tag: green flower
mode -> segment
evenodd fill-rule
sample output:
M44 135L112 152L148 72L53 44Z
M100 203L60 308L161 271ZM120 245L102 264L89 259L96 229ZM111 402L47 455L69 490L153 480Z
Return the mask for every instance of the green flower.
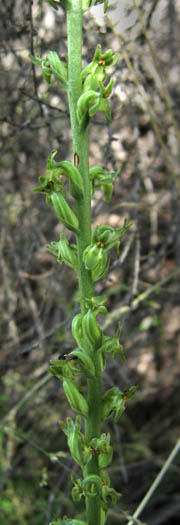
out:
M105 53L102 53L102 49L100 44L97 45L97 46L91 63L82 70L81 77L82 81L84 81L84 86L85 84L85 78L87 75L91 75L97 77L99 73L99 78L101 81L101 76L104 75L106 76L106 69L113 66L117 61L119 56L118 52L114 54L112 49L107 50Z

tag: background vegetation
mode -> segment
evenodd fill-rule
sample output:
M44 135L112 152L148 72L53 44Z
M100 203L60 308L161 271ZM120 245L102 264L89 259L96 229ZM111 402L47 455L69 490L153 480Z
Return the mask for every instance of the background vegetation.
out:
M137 3L133 0L126 2L126 28L121 35L115 26L119 16L116 2L109 18L93 18L99 7L84 15L84 41L83 56L84 66L91 60L97 43L101 43L104 51L110 47L121 54L114 74L116 79L114 93L111 99L113 122L108 127L100 114L94 117L90 129L90 163L116 170L122 164L121 174L116 179L111 208L96 193L93 202L93 224L107 223L113 226L121 226L125 218L132 220L133 226L125 237L118 262L112 259L111 270L107 279L97 284L99 292L108 294L107 334L113 334L120 320L122 324L122 341L127 359L124 365L118 366L116 360L110 361L104 381L110 387L117 383L122 390L136 383L138 392L116 427L112 422L107 424L112 431L115 453L110 473L114 487L123 494L119 505L109 513L109 524L114 525L127 522L122 513L122 508L132 514L157 474L177 440L179 433L179 397L180 325L180 231L179 182L180 123L179 51L180 7L179 0L146 0ZM75 278L71 269L56 264L53 257L46 251L45 244L59 238L63 226L57 224L54 215L41 196L32 192L37 183L37 177L44 173L48 155L53 148L58 149L60 159L73 160L66 97L55 82L49 89L41 77L41 72L30 63L29 55L38 52L44 57L49 50L58 51L61 57L66 56L66 28L64 11L60 8L56 16L49 5L42 1L3 0L1 6L1 107L0 111L1 183L1 264L0 307L1 342L0 363L0 420L0 522L5 525L46 525L59 514L75 514L75 509L71 509L69 473L76 470L68 451L64 435L57 422L67 416L67 405L59 382L47 373L49 360L72 349L71 320L78 309ZM179 524L180 503L179 498L179 458L177 457L143 513L142 520L149 525ZM112 24L111 16L116 13Z

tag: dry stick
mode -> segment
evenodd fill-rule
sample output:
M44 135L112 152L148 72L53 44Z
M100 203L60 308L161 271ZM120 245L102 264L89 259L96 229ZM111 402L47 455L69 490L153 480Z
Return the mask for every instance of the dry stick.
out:
M31 55L34 55L34 42L33 38L34 34L33 20L32 13L32 0L29 0L29 12L30 30L30 43ZM40 111L40 115L43 117L44 115L43 108L38 96L38 90L37 83L36 72L34 64L32 64L33 81L34 85L34 91L39 107Z
M161 82L162 92L162 94L168 110L170 114L175 133L178 140L179 146L180 148L180 134L178 126L173 110L170 98L161 72L157 58L146 29L141 13L140 9L136 2L136 0L134 0L134 5L137 11L138 17L141 24L142 30L149 47L153 61L156 70L158 74L159 78Z
M157 139L162 148L169 172L172 173L179 192L180 192L180 184L178 176L174 168L174 166L169 154L169 153L163 140L157 124L153 113L144 91L137 77L133 66L130 60L127 52L123 42L123 38L121 34L117 31L109 16L107 15L108 20L114 34L119 40L123 56L129 70L133 76L134 81L141 96L143 100L146 105L147 109L150 119L152 125Z
M154 285L148 287L148 289L141 293L137 298L133 299L130 305L121 306L113 311L113 312L109 314L108 319L104 322L103 329L106 329L114 323L114 321L118 320L125 315L131 311L134 310L139 307L140 303L141 303L147 299L147 297L153 293L155 293L159 291L163 286L173 279L179 275L180 275L180 269L176 269L178 270L173 271L167 278L163 279Z
M158 487L164 476L168 470L171 464L180 450L180 437L179 439L171 452L162 468L157 476L149 489L141 502L138 506L130 521L129 521L127 525L132 525L136 523L136 520L140 515L149 501L157 487Z

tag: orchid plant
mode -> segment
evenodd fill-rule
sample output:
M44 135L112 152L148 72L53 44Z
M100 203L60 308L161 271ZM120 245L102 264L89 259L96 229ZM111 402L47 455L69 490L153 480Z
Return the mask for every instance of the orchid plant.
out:
M72 320L72 332L75 342L75 347L65 359L51 360L49 372L62 381L65 394L72 410L76 416L59 422L61 428L67 437L67 442L73 459L79 466L82 474L77 477L72 477L72 497L75 502L85 498L85 520L65 517L59 518L50 525L106 525L108 505L116 503L119 494L110 485L110 479L106 469L112 460L112 450L109 433L102 432L102 424L112 415L116 423L125 409L125 404L134 396L135 386L123 392L117 387L112 387L104 393L102 387L102 378L106 363L106 353L113 357L116 352L121 362L125 359L122 347L119 341L119 329L112 338L104 334L98 319L98 313L107 316L106 297L96 294L95 283L106 276L109 268L109 251L115 248L118 256L121 238L130 226L130 222L126 219L122 228L113 228L107 224L91 228L91 200L96 189L102 187L105 200L109 201L112 194L114 181L121 169L112 174L97 165L89 168L88 153L88 125L92 117L99 111L103 112L108 122L111 122L111 108L109 100L113 87L113 79L106 81L108 70L118 61L118 54L109 49L103 53L99 43L96 48L90 64L82 69L82 26L83 12L93 5L103 3L105 12L107 8L107 0L47 0L57 10L61 2L66 11L67 25L68 56L67 63L61 60L56 52L50 51L43 60L38 54L30 58L32 62L41 68L44 79L50 84L54 76L67 92L74 154L74 163L65 160L56 162L56 150L51 151L48 158L45 175L39 177L39 186L34 190L45 194L47 204L52 207L58 219L74 236L74 243L70 242L63 233L58 241L51 242L46 248L57 258L59 264L65 264L76 272L79 286L80 304L80 311ZM75 205L73 209L68 200L68 194L64 185L64 177L68 179L69 184L68 188Z

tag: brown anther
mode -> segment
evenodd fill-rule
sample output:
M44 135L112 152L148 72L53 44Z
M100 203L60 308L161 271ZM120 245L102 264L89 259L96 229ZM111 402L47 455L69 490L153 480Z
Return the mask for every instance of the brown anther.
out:
M106 92L103 97L106 98L108 98L110 95L110 93L108 92Z
M103 65L104 67L105 63L105 60L102 60L102 59L98 61L98 62L99 65Z
M103 248L104 247L104 243L101 241L99 241L96 243L98 247Z
M97 449L93 449L95 448L91 447L91 451L93 455L99 455L100 453L101 452Z

